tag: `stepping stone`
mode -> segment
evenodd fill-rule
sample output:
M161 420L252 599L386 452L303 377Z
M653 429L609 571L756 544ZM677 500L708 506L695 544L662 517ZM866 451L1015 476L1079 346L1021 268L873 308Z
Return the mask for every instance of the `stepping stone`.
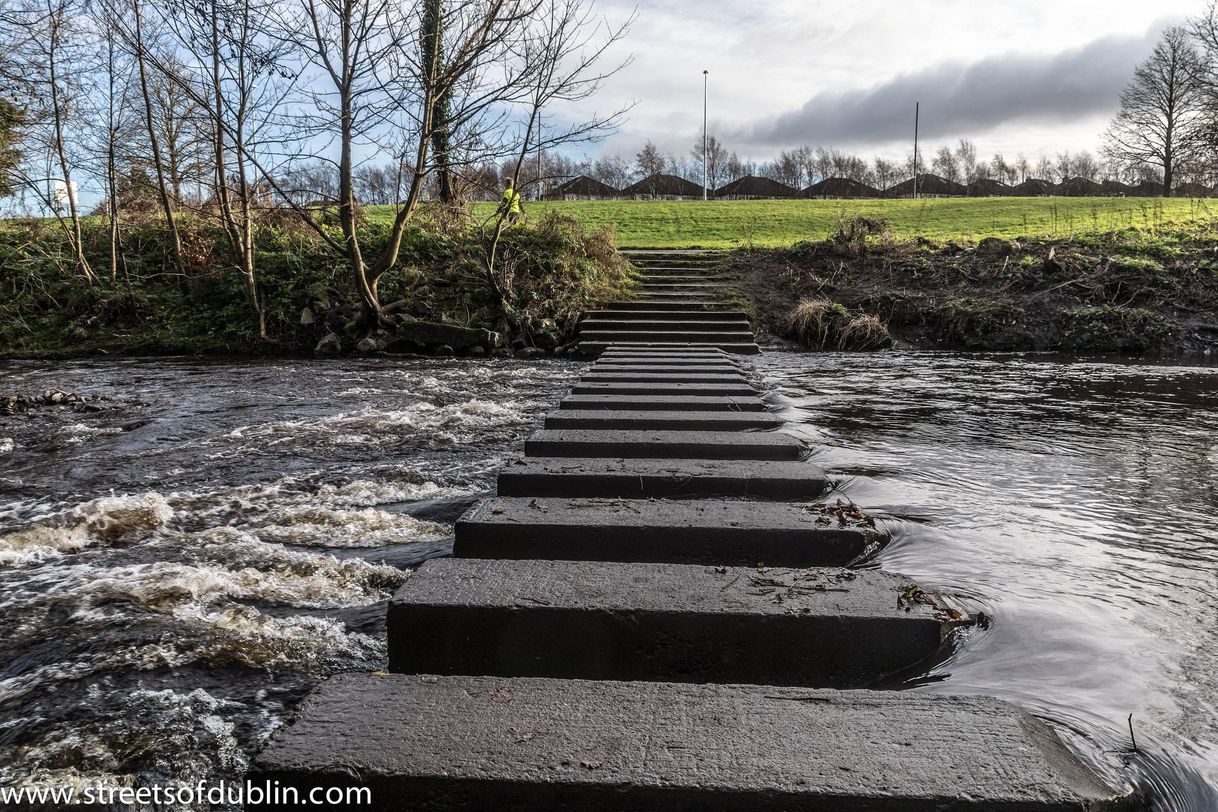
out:
M770 412L725 412L703 411L699 412L647 410L630 411L616 410L561 410L546 415L544 425L545 429L659 429L683 431L727 431L768 430L780 427L786 422Z
M569 390L574 394L626 395L702 395L735 396L758 395L757 390L743 382L736 384L678 383L592 383L576 382Z
M836 519L820 523L828 517L810 506L786 503L722 500L659 500L498 497L486 500L467 511L456 523L454 557L465 558L533 559L675 563L736 566L847 566L872 554L887 537L868 527L839 527Z
M596 409L621 410L641 410L732 411L737 412L766 410L766 403L755 397L686 396L678 395L660 396L638 395L570 395L560 400L559 409L591 410Z
M608 358L603 356L589 368L589 372L612 372L635 371L654 373L676 372L695 373L715 372L726 373L739 373L743 370L740 364L726 358L721 359L699 358L678 358L670 356L652 357L641 356Z
M811 501L829 486L823 470L805 462L793 462L677 459L569 458L527 457L508 461L498 474L498 495L508 497L531 496L629 498L743 497L795 501Z
M668 394L662 397L639 394L569 394L558 403L558 409L610 409L631 410L646 409L698 411L765 411L767 407L764 401L757 397L684 396L680 394Z
M589 430L569 429L559 430L541 429L525 440L525 453L529 456L552 457L597 457L671 459L732 459L794 461L799 459L804 449L803 444L791 435L775 432L689 431L671 430Z
M376 809L387 810L493 810L505 812L548 810L766 810L926 812L1055 812L1116 809L1117 793L1094 776L1044 723L1009 703L990 698L741 685L712 685L464 676L339 674L326 681L301 705L296 723L279 728L247 773L253 784L296 788L304 799L312 788L367 786Z
M647 355L601 355L588 370L615 369L629 369L643 371L651 369L687 369L698 371L704 368L711 369L721 369L728 372L740 372L746 367L725 354L717 358L701 356L683 357L679 355L661 354L654 354Z
M580 378L582 383L682 383L725 384L748 383L742 372L736 371L704 373L700 372L657 372L642 370L632 372L591 370Z
M586 355L597 354L609 349L632 348L637 348L636 345L609 340L599 341L593 341L581 340L577 346L578 351ZM751 336L747 342L743 340L734 343L730 342L717 343L714 347L729 353L739 355L752 355L760 353L760 349ZM657 351L679 349L688 345L676 342L651 342L648 346Z
M640 563L434 559L419 567L389 603L387 626L390 671L403 673L562 677L566 678L792 685L819 688L860 688L928 662L955 625L944 602L942 609L902 598L915 586L908 578L883 572L834 569L756 569Z

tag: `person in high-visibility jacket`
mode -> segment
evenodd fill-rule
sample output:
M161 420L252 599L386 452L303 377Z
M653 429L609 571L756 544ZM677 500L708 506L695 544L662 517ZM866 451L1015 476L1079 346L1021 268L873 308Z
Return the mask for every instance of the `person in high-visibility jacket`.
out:
M515 188L513 179L509 177L503 179L505 189L499 211L500 214L506 213L508 223L514 225L523 215L521 197L519 193Z

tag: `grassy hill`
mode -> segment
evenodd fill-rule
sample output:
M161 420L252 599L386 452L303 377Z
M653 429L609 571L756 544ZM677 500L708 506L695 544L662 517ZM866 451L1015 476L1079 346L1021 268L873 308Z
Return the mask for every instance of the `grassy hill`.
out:
M1062 238L1078 235L1120 231L1126 228L1153 229L1169 225L1186 226L1210 222L1218 212L1218 200L1179 198L1062 198L969 198L905 200L818 200L694 201L588 201L527 203L526 210L532 218L545 209L571 214L589 228L610 227L619 247L679 248L788 247L802 240L820 240L832 234L842 220L855 217L882 218L890 222L892 234L899 238L925 237L932 240L972 243L988 236ZM391 216L387 207L369 207L369 214L374 220ZM475 214L488 217L495 211L492 203L476 204Z

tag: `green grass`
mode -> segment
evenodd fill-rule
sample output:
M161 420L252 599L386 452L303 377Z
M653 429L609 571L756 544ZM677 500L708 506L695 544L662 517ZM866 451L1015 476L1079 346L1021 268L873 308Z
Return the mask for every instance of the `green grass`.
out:
M572 215L589 227L610 227L619 247L679 248L788 247L801 240L821 240L833 232L844 218L863 216L890 220L895 236L909 238L921 236L938 241L975 242L985 237L1064 237L1134 228L1145 229L1210 222L1218 212L1218 200L1138 198L978 198L970 199L875 200L652 201L583 201L526 204L526 212L534 216L544 209ZM491 216L494 203L475 204L477 216ZM371 206L373 218L388 217L388 211Z

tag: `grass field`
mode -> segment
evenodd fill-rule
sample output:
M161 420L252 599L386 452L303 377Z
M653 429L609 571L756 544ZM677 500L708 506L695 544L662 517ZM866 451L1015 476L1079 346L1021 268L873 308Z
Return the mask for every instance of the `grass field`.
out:
M526 204L526 212L533 217L546 209L572 215L588 226L612 228L618 247L670 248L787 247L801 240L822 239L834 231L842 219L859 216L887 219L897 236L974 242L985 237L1064 237L1136 227L1145 229L1210 222L1218 213L1218 200L1139 198L970 198L962 199L874 200L647 201L581 201ZM475 215L492 215L493 204L476 204Z

